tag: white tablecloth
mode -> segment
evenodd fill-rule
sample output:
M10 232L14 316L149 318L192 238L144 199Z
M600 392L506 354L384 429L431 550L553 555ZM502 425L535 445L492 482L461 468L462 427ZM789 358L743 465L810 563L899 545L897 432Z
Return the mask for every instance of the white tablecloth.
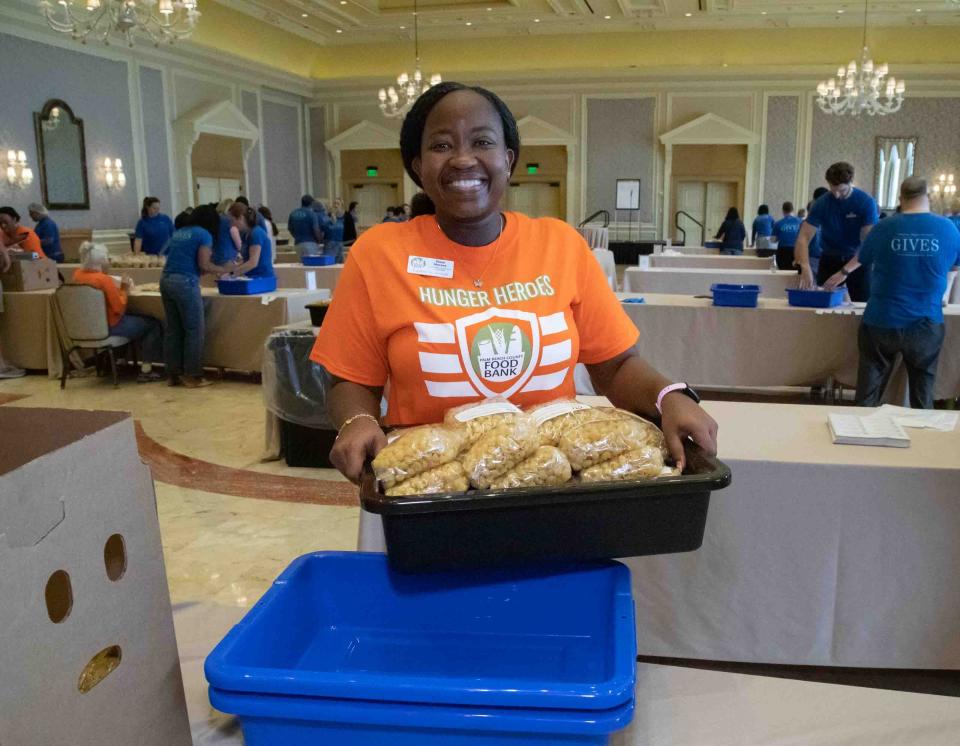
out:
M597 259L604 271L611 289L617 291L617 272L613 252L608 249L601 249L597 248L592 250L593 254Z
M592 249L607 249L609 245L609 229L605 227L588 225L577 229L579 233L583 236L588 245Z
M762 258L754 256L739 256L719 255L715 256L703 255L671 254L654 254L649 257L650 266L654 268L693 268L716 269L745 269L770 270L771 264L771 258Z
M705 295L710 293L710 287L715 283L760 285L762 296L768 298L785 298L787 287L798 287L798 276L795 271L743 270L671 268L653 268L644 270L637 267L631 267L625 271L623 283L623 292L676 294L683 295Z
M720 424L720 456L733 470L733 485L712 497L703 548L691 553L630 559L638 621L638 650L643 655L792 664L947 669L960 668L960 540L960 431L949 433L909 430L913 445L907 449L831 445L826 419L830 407L709 402L704 405Z
M692 256L720 256L720 250L717 248L708 248L701 246L672 246L671 250L680 252L685 255ZM756 258L756 249L752 248L745 248L743 252L742 256L752 257Z
M305 289L309 287L309 274L314 274L315 289L334 289L336 285L343 268L342 264L320 267L306 267L298 262L296 263L280 263L273 265L279 289ZM117 268L111 269L110 274L131 277L137 285L160 282L163 268ZM81 265L80 264L58 264L58 268L67 282L71 281L73 274ZM212 276L204 276L205 285L210 286L216 285Z

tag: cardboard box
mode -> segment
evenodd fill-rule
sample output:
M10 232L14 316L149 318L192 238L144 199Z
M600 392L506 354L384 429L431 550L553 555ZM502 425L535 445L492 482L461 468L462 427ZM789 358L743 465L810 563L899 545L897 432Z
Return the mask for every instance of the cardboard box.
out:
M14 253L10 268L7 272L0 274L0 281L4 290L13 292L52 289L58 287L59 281L56 263L49 259L44 258L34 259L18 259Z
M138 459L132 418L127 413L31 408L0 407L0 676L0 744L12 746L190 746L191 739L160 539L154 489L149 469Z

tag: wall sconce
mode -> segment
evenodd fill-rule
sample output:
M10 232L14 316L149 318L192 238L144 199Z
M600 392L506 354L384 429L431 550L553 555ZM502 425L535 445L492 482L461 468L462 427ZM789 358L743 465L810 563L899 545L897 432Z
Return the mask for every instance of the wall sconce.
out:
M27 166L27 161L25 151L7 150L7 162L6 177L8 182L11 187L25 188L31 184L33 180L33 170Z
M114 189L119 190L124 188L126 184L126 177L123 171L122 162L120 158L112 159L108 157L104 159L105 182L108 189Z
M951 197L956 194L957 187L954 174L941 174L933 185L931 191L936 196L942 196L946 199Z

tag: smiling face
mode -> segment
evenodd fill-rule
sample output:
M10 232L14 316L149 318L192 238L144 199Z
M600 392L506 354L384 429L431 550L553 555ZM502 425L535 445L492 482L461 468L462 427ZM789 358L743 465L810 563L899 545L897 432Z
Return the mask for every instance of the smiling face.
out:
M14 237L17 229L18 223L13 217L4 213L0 213L0 229L9 237Z
M463 90L449 93L435 105L426 120L419 157L414 159L412 165L423 185L423 189L435 205L438 218L468 223L478 222L497 212L508 183L515 154L506 147L502 123L496 110L487 99L473 91Z

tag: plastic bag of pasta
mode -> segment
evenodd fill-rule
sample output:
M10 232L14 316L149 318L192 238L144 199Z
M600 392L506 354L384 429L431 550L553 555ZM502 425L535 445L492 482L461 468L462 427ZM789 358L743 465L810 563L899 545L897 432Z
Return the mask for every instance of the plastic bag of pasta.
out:
M499 477L505 474L533 453L539 445L539 437L536 426L528 417L521 415L511 421L505 422L488 431L466 450L462 457L462 464L471 484L475 487L483 489L489 487Z
M504 489L524 487L537 487L562 485L570 480L572 472L569 462L560 450L552 446L539 446L532 455L521 462L505 474L493 481L491 487L495 489Z
M464 433L458 429L437 425L431 425L411 428L403 431L382 450L373 461L374 471L377 477L388 490L403 481L422 473L455 460L464 445Z
M575 471L581 471L594 465L648 445L659 449L662 457L665 446L663 434L653 423L623 410L610 410L615 415L611 417L609 412L603 416L585 421L563 433L557 445L563 451Z
M444 419L444 424L451 427L460 427L464 432L465 441L467 446L474 444L487 432L500 425L514 422L523 414L521 410L509 401L500 397L495 397L481 402L468 404L448 410Z
M456 460L416 475L386 490L386 496L405 496L462 492L466 491L469 487L469 482L460 463Z
M665 468L662 451L656 445L648 445L637 449L628 451L611 459L584 469L580 475L581 481L585 483L620 481L659 477Z
M573 399L560 399L533 407L526 412L534 421L538 427L540 434L540 442L544 445L557 446L563 433L584 422L605 419L612 419L618 416L619 411L611 408L594 408Z

